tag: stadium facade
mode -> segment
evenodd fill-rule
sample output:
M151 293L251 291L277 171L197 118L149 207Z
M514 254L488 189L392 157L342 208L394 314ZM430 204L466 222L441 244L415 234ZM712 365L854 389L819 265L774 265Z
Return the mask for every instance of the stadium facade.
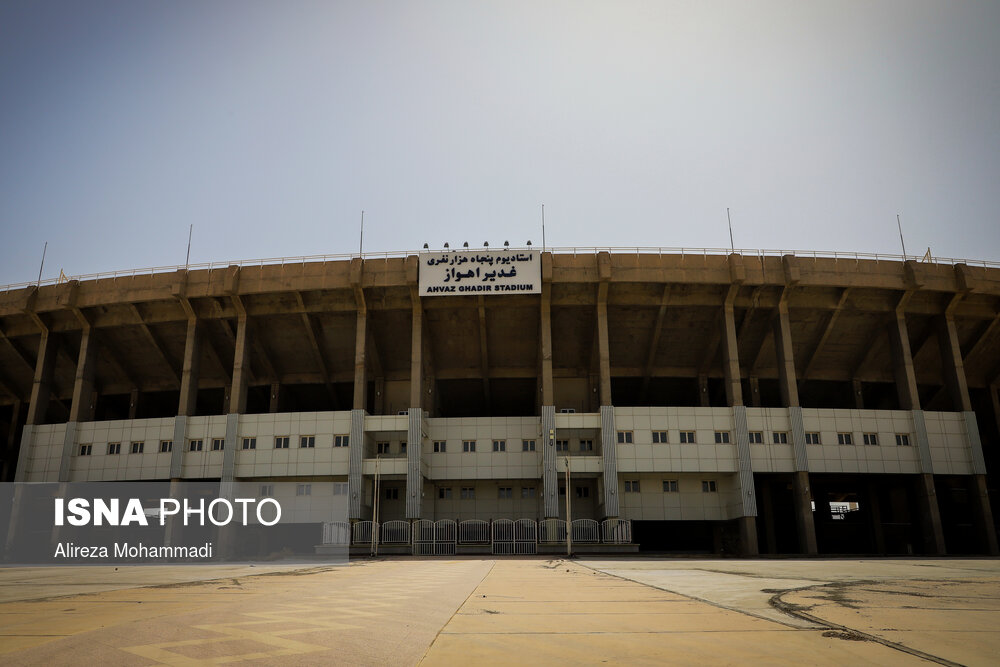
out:
M229 266L138 272L8 288L0 293L0 413L5 481L194 480L253 485L266 495L273 482L324 483L347 497L350 521L372 520L377 469L379 521L535 519L571 518L632 520L632 539L644 550L762 553L997 554L993 509L1000 463L1000 268L983 263L758 253L568 250L541 252L527 248L234 264Z

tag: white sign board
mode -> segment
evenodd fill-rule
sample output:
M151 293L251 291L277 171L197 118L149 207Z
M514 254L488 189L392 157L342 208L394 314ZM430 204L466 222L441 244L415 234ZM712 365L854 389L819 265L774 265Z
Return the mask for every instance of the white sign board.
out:
M436 253L420 253L419 258L419 290L421 296L474 294L479 295L504 294L536 294L541 292L541 264L539 251L484 250L480 251L456 251Z

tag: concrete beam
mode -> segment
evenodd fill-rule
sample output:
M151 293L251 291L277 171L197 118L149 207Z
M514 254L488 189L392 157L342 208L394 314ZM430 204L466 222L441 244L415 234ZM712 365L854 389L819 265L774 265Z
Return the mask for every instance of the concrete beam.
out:
M841 290L841 295L834 310L828 312L825 317L825 321L821 329L821 333L808 358L804 366L804 370L799 380L800 382L807 379L814 368L815 362L819 358L819 354L828 341L841 314L851 291L851 288L845 288Z
M648 396L648 389L650 381L650 372L653 366L665 316L667 312L667 305L669 301L671 290L671 284L664 285L656 318L647 348L647 353L643 376L643 380L641 390L641 395L645 401Z
M937 328L942 367L945 383L951 396L953 406L956 411L968 412L972 410L961 351L954 319L951 315L947 314L937 318L936 324Z
M176 383L178 387L182 383L174 363L161 339L155 333L147 324L144 319L142 314L136 304L130 303L128 305L134 317L134 323L138 326L150 344L152 349L160 359L171 377Z
M314 362L320 373L324 385L334 407L337 407L336 395L330 379L330 371L320 344L322 333L317 323L307 310L301 292L294 292L300 309L300 314L308 341L314 358Z
M977 334L971 343L962 354L963 362L967 362L983 350L987 348L987 343L992 335L1000 329L1000 312L995 317L983 327L981 331Z

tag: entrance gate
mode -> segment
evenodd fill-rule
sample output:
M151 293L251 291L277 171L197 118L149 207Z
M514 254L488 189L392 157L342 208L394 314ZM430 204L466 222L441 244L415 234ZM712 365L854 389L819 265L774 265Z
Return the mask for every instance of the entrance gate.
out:
M446 519L435 522L428 520L418 520L413 523L412 530L412 554L420 556L442 556L455 555L457 550L457 525L455 521Z
M533 555L537 553L538 534L536 521L529 519L519 519L515 521L508 519L496 519L492 521L491 540L492 554L497 555Z

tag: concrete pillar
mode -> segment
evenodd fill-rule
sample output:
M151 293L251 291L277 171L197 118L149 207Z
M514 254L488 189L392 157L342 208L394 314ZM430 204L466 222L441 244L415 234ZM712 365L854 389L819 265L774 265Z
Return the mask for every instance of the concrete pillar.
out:
M707 375L702 374L697 377L698 386L699 404L702 407L710 407L711 402L710 401L708 379Z
M423 426L423 414L421 408L410 408L408 412L407 461L406 496L406 519L422 519L423 478L421 463L424 431Z
M385 381L384 377L376 377L374 383L374 399L373 414L385 415Z
M911 353L908 332L905 315L901 310L897 310L891 318L889 329L893 365L900 407L905 410L920 410L920 403Z
M0 482L13 481L15 472L15 463L17 444L21 435L22 419L22 409L23 405L21 400L15 399L11 407L12 412L10 423L4 448L5 452L2 471L0 471Z
M549 283L543 283L541 297L540 323L541 367L542 380L541 406L554 406L554 389L552 355L553 353L551 327L551 288Z
M366 408L367 389L366 364L367 320L367 310L364 305L360 305L357 314L357 320L355 346L354 375L353 409L362 410Z
M852 381L852 386L855 404L856 409L860 410L864 409L863 389L861 380L854 378Z
M349 448L348 497L348 512L350 520L359 520L364 518L362 513L364 494L363 463L365 439L364 434L364 426L365 414L364 410L357 409L351 411L351 423Z
M756 376L749 376L750 394L750 406L757 408L761 407L761 400L759 386L759 378Z
M756 516L745 516L737 519L738 524L742 556L759 556L759 550L756 526Z
M48 330L43 330L41 337L26 421L27 425L39 425L44 423L51 395L51 386L58 342ZM21 454L26 456L26 452L22 449Z
M559 512L558 477L556 467L556 458L555 443L557 436L555 421L555 408L551 405L543 405L541 411L541 439L537 444L542 448L543 468L542 490L543 496L543 511L545 518L558 518Z
M763 507L765 517L764 528L767 553L776 555L777 551L776 537L775 533L773 503L770 484L764 484L761 488L761 504Z
M279 411L280 399L280 391L281 385L277 382L271 384L270 390L269 407L269 413L276 413Z
M248 351L249 347L248 341L249 337L248 317L243 315L238 318L238 323L234 355L232 386L229 401L228 414L241 414L246 412L246 406L250 367Z
M617 462L616 435L614 408L609 405L602 405L600 409L603 465L604 497L605 518L619 517L619 496ZM570 494L571 490L567 488L566 492Z
M742 555L755 556L759 554L756 526L757 510L746 412L746 408L743 404L740 367L733 304L738 289L737 285L732 285L724 302L724 313L722 345L726 395L728 404L732 410L738 465L738 481L741 511L744 515L738 519L740 531L741 549Z
M780 388L783 405L787 407L796 407L800 406L797 388L797 379L795 367L788 309L784 293L779 301L773 328L776 356L778 367Z
M867 480L867 487L866 502L868 503L868 507L875 551L879 555L886 555L886 549L884 535L884 528L882 522L877 483L872 480Z
M411 346L410 391L410 407L421 407L423 390L423 312L422 305L415 289L411 291L412 309Z
M938 338L942 364L942 372L952 400L953 406L956 411L968 412L972 410L962 356L954 319L951 315L947 314L938 318L937 323Z
M83 329L75 376L73 397L70 409L69 422L92 421L94 413L94 384L96 361L96 351L98 346L96 332L91 326Z
M816 555L818 551L815 529L814 514L812 510L812 496L808 471L798 471L793 474L793 492L799 549L801 553L809 555Z
M599 374L600 381L599 388L600 406L612 406L611 380L607 312L607 283L602 282L598 291L597 312L597 331Z
M197 396L199 377L200 345L200 328L197 318L189 318L187 324L184 356L182 366L181 385L178 409L178 415L191 416L196 415Z
M733 302L737 290L736 285L732 286L724 304L723 333L722 345L723 349L723 364L727 402L729 406L743 405L741 378L738 351L738 345L735 322Z
M933 475L928 473L923 473L917 476L917 487L918 501L925 547L929 554L936 555L942 555L946 553L946 549Z
M969 494L974 521L979 528L979 532L982 537L982 546L989 555L998 555L998 543L995 526L987 489L986 476L982 474L967 476L968 482Z
M139 405L140 393L138 388L134 388L130 391L129 404L128 419L133 420L137 418L137 416Z

